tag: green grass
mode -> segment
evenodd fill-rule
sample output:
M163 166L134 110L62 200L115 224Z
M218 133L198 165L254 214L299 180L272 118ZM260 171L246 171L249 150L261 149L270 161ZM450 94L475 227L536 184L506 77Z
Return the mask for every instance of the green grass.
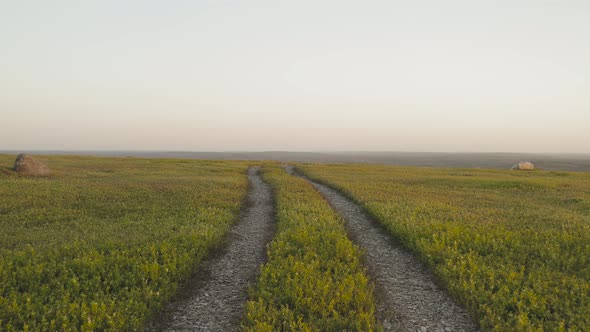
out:
M85 157L40 157L56 174L46 178L19 177L8 170L14 161L14 156L0 155L0 257L0 331L27 330L33 331L48 330L81 331L104 330L118 331L140 329L147 319L168 300L189 276L195 267L220 240L236 219L247 191L246 163L234 162L135 159L127 158L114 159Z
M287 174L284 170L278 167L267 166L263 170L264 179L270 184L276 196L278 229L276 237L268 247L268 261L263 267L257 284L251 293L251 299L247 304L246 314L243 323L243 329L249 331L354 331L368 331L376 329L375 310L371 286L361 265L359 249L347 238L342 220L314 188L304 180Z
M118 331L139 329L166 303L235 222L247 191L246 162L56 156L39 158L55 171L53 176L41 178L21 177L10 171L15 156L0 155L0 330ZM359 165L304 165L299 167L313 179L331 185L357 201L397 239L427 263L444 286L477 317L484 330L513 331L546 330L590 331L590 173L413 168ZM241 328L253 331L293 330L310 331L364 330L380 329L375 320L373 290L361 263L359 249L348 239L341 219L307 182L287 174L271 162L263 170L264 179L272 186L277 206L277 234L268 248L268 261L262 268L258 282L251 291Z
M555 330L590 331L590 173L551 172L539 171L530 172L456 169L440 169L354 165L300 165L301 170L311 178L335 187L359 203L372 215L383 224L392 235L426 262L450 292L476 316L484 329L506 331Z

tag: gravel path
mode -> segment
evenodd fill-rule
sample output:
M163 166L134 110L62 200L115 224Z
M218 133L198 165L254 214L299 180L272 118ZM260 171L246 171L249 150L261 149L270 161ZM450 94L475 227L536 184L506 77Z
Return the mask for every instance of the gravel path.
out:
M365 251L364 260L370 275L376 286L375 292L377 311L377 316L383 325L386 331L477 331L478 329L469 317L465 310L458 306L447 293L436 285L433 277L422 264L409 252L393 242L391 236L385 233L382 227L366 216L358 205L351 201L335 190L303 177L308 180L343 217L346 221L348 231L352 239ZM292 166L287 166L287 172L296 175Z
M171 305L163 314L163 322L155 330L174 331L238 331L240 319L243 313L244 305L247 300L247 287L254 282L259 272L259 268L266 258L265 250L274 230L273 215L273 203L271 189L261 178L259 174L259 167L251 167L248 171L250 190L248 194L248 206L242 213L240 220L232 229L227 239L227 245L217 254L203 262L197 276L195 276L188 295L177 303Z

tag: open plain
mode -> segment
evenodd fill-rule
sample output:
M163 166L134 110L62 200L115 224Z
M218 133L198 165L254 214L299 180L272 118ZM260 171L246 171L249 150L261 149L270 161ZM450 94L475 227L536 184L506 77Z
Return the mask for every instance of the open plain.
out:
M48 176L19 175L10 169L15 155L0 155L0 330L12 331L29 330L105 331L134 330L238 330L261 331L290 330L314 331L327 330L458 331L535 329L585 331L590 327L590 174L584 172L526 171L403 167L369 165L298 163L288 166L272 161L228 161L173 159L112 158L80 156L38 156L52 171Z

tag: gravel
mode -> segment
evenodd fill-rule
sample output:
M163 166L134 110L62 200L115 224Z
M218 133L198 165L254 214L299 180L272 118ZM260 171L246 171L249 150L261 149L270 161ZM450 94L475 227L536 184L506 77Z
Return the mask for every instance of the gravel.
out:
M234 226L226 239L226 245L217 253L202 263L197 274L186 288L187 293L179 296L184 297L166 308L152 330L169 331L235 331L239 329L240 320L244 310L244 305L247 300L247 288L253 284L266 258L266 245L270 240L274 231L274 210L271 189L261 178L259 174L259 167L251 167L248 171L250 186L248 197L248 205L243 211L238 222Z
M476 324L472 321L466 311L455 303L448 293L439 287L431 273L409 252L393 241L391 235L387 234L383 228L365 214L359 206L335 190L326 186L303 177L310 182L343 217L347 224L347 229L352 240L363 249L365 253L363 259L371 278L375 284L375 289L377 316L386 331L478 331ZM296 175L292 166L287 166L287 172Z

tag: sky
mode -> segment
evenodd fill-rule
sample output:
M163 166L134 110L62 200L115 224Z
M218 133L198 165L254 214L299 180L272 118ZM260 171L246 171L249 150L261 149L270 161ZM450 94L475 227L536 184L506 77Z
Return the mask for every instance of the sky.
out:
M181 151L382 151L590 153L590 1L561 0L461 1L306 1L110 1L37 1L0 1L0 150L158 150Z

